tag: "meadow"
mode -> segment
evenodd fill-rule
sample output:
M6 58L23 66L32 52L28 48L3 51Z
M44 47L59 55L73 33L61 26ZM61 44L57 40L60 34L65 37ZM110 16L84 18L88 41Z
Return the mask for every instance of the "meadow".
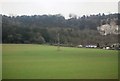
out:
M56 46L43 45L35 44L3 44L2 47L2 57L3 61L2 70L2 78L5 79L117 79L118 77L118 51L114 50L93 49L87 48L82 48L64 47L60 47L60 50L58 51Z
M2 44L0 44L0 80L2 80Z

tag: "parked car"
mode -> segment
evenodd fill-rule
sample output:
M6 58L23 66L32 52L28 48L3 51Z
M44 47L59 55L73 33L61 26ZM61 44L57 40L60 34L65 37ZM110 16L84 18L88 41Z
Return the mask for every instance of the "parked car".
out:
M89 48L97 48L97 46L95 45L87 45L84 47Z
M76 47L81 48L83 47L83 45L79 45Z

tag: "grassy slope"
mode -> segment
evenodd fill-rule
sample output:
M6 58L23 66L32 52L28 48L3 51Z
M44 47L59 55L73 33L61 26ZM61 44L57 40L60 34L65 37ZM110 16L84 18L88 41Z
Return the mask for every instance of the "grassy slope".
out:
M6 79L12 79L10 78L16 79L20 79L18 78L25 79L40 79L47 78L47 79L51 78L55 78L59 79L61 78L66 79L79 79L109 79L107 78L111 79L118 78L118 64L117 59L118 61L118 56L117 51L111 50L90 49L80 48L71 48L63 47L62 46L61 51L57 51L57 47L53 46L39 45L18 45L4 44L3 47L3 78Z

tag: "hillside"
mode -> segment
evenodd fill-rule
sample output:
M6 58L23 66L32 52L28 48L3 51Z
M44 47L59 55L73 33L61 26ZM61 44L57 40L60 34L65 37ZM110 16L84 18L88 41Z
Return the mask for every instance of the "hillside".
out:
M41 44L44 43L53 44L57 44L58 40L58 33L60 34L59 39L60 37L60 44L71 45L84 44L82 45L89 44L95 44L100 43L100 45L107 43L109 44L116 43L118 39L117 40L117 35L113 33L108 35L105 37L100 34L100 31L98 31L97 27L101 27L101 25L105 25L106 23L110 24L111 20L112 19L118 19L118 14L113 14L105 15L104 13L102 14L93 15L87 16L83 15L82 17L74 16L71 15L69 19L65 19L65 17L60 14L52 15L37 15L29 16L25 15L19 16L10 16L2 15L2 19L3 39L3 43L37 43ZM118 20L117 20L115 21L114 21L116 25L119 25ZM106 27L105 28L106 30Z

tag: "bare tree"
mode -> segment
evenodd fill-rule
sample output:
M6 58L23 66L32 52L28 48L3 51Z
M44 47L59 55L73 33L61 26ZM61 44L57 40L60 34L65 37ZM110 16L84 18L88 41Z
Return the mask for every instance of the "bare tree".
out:
M57 50L60 51L60 33L58 31L57 36L58 45Z

